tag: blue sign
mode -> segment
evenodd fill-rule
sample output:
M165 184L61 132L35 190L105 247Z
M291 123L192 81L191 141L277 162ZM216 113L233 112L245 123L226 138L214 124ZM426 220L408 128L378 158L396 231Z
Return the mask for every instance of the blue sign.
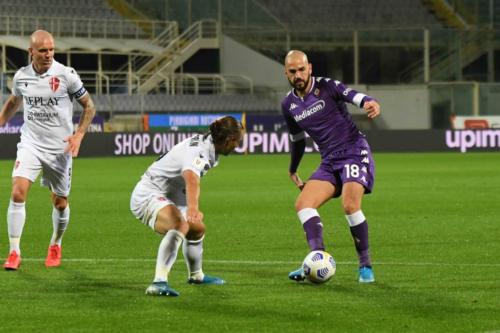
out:
M241 122L242 120L242 114L241 113L237 114L160 114L162 115L154 114L148 114L148 121L149 127L158 127L174 128L190 127L188 128L197 127L207 127L214 121L219 118L226 116L232 116L237 120Z

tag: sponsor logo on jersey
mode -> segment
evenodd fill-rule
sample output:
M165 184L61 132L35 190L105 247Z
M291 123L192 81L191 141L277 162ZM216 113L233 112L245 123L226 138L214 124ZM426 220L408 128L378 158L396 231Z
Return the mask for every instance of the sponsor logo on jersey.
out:
M320 111L325 107L325 103L323 100L319 100L306 109L301 113L294 116L295 121L298 122Z
M352 88L346 88L343 93L344 96L348 96L349 92L353 91L352 90Z
M60 79L55 76L54 76L49 79L49 83L50 87L53 92L56 92L59 87L60 83Z
M26 110L28 111L24 111L27 113L26 118L27 120L32 121L43 122L48 123L56 121L59 117L59 114L56 112L35 111Z
M47 98L31 96L24 96L24 99L27 105L34 106L58 106L58 102L60 98L61 97L51 97Z
M295 109L296 107L297 109L297 105L295 103L291 103L289 110L290 110L290 111Z
M18 81L18 83L19 85L24 84L25 87L29 87L28 86L31 82L35 83L39 81L38 80L34 78L20 78Z
M364 150L361 150L360 154L363 155L368 155L368 151L363 149Z

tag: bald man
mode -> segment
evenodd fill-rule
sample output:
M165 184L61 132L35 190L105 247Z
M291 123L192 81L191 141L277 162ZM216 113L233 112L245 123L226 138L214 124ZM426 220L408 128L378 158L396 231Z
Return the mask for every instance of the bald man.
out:
M347 109L345 102L353 104L365 110L369 118L376 118L380 113L380 107L377 101L373 98L349 88L339 81L328 78L312 76L312 66L304 52L292 49L285 58L285 74L292 88L282 102L282 112L289 130L291 142L291 160L289 168L289 175L292 181L301 191L295 203L296 212L305 232L309 250L325 250L323 239L323 225L317 209L332 198L341 197L343 210L350 228L359 260L358 282L363 283L375 282L368 244L368 226L367 221L361 209L362 198L365 193L371 193L374 182L375 167L370 148L364 134L359 131ZM297 171L306 147L306 134L317 144L321 157L321 164L305 184L301 179ZM303 268L289 273L289 279L302 282L305 278Z
M10 248L9 255L4 265L5 270L17 270L21 263L20 241L26 217L25 203L32 184L42 172L42 184L49 188L53 205L52 217L53 231L45 263L46 267L55 267L60 265L62 252L61 241L69 221L70 212L68 202L71 184L72 158L78 155L82 139L95 114L95 108L91 98L75 70L61 64L54 60L55 40L48 31L38 30L31 35L29 49L31 64L16 71L13 81L12 95L7 99L0 112L0 127L11 119L22 103L24 111L24 123L21 129L21 139L17 146L17 155L12 174L12 189L7 214L8 233ZM73 98L82 105L83 109L77 132L73 127Z

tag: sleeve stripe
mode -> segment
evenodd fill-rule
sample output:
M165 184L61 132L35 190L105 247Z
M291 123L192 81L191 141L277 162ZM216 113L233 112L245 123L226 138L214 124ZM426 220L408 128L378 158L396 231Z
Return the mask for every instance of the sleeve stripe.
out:
M305 132L303 131L299 133L294 135L290 134L289 135L291 141L294 142L295 142L305 139Z
M366 95L361 93L357 93L353 98L353 103L359 107L360 107L362 101L364 97L368 96Z

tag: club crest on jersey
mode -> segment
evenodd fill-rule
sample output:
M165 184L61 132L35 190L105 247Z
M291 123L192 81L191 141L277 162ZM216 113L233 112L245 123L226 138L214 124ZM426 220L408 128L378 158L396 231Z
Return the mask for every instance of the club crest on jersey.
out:
M319 96L320 92L319 88L317 88L315 89L313 94L317 97Z
M49 83L50 87L53 92L56 92L59 87L60 83L60 80L55 76L54 76L49 79Z

